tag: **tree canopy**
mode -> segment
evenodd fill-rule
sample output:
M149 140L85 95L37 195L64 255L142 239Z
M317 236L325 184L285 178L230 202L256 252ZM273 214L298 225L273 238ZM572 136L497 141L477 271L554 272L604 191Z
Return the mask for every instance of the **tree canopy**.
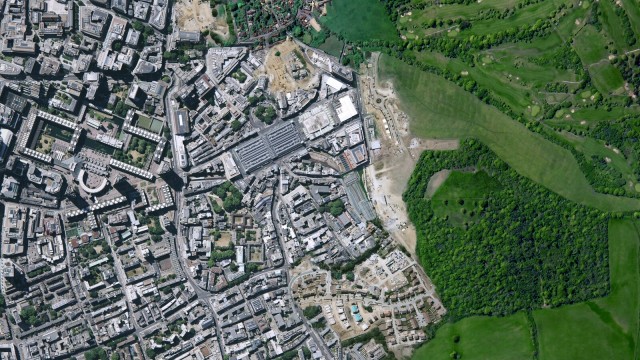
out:
M410 217L416 227L418 236L417 253L422 265L438 287L444 303L451 310L454 317L482 314L491 315L506 315L520 310L578 302L607 294L609 286L607 235L607 214L571 202L518 174L483 145L474 140L466 140L458 151L424 152L403 196L407 204ZM474 198L455 198L434 200L446 184L447 180L431 199L424 195L431 176L442 169L465 171L472 169L484 172L500 185L489 192L472 194Z

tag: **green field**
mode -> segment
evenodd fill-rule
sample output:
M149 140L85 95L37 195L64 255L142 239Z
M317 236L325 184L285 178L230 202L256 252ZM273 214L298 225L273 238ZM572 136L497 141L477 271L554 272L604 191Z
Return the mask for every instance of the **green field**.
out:
M628 16L633 30L636 36L640 36L640 6L636 0L621 0L622 5Z
M439 329L435 338L417 350L412 359L421 360L442 360L451 359L450 355L455 351L462 356L462 359L495 360L509 360L532 359L534 348L526 316L521 312L508 317L501 318L481 317L469 317L454 323L447 323ZM460 337L458 344L453 342L456 335Z
M332 35L327 38L324 43L319 46L319 49L324 51L328 54L336 57L340 57L344 45L345 44L336 37Z
M485 172L481 171L473 173L467 172L453 171L435 193L430 201L435 214L438 216L448 216L450 223L457 226L473 221L473 213L475 209L474 200L479 200L483 199L493 191L500 188L500 184ZM459 204L449 199L463 199L465 204Z
M611 291L609 295L600 299L553 309L541 309L533 312L539 345L538 356L539 360L592 359L638 359L637 344L640 321L640 270L639 251L640 239L637 222L629 219L609 221L609 253L611 284ZM521 313L501 318L479 317L466 318L455 323L443 325L437 332L436 337L415 352L413 359L450 359L450 354L455 350L466 359L532 359L533 342L528 330L526 317ZM452 338L456 335L460 336L459 344L454 343Z
M563 131L562 136L566 139L580 152L584 154L589 158L593 156L611 159L608 165L614 168L622 174L627 181L637 182L637 180L633 174L633 170L625 157L621 154L606 146L601 142L591 138L577 136Z
M628 45L624 39L622 22L615 12L613 4L609 1L601 1L599 6L602 12L601 20L604 28L608 37L614 44L616 49L621 52L628 49Z
M606 41L603 37L593 26L588 25L583 27L579 34L575 37L573 46L583 62L585 66L590 65L607 58L608 54L607 50L605 48Z
M533 25L539 19L545 18L556 9L560 4L570 2L565 0L550 0L527 6L517 10L515 14L505 19L498 21L495 19L488 19L475 22L472 27L468 30L466 32L471 35L485 35L507 30L525 25Z
M383 6L379 1L363 0L334 0L327 9L327 16L321 18L323 24L327 26L334 32L340 34L345 38L352 41L364 41L373 39L388 40L394 40L398 38L395 26L389 18Z
M624 82L620 71L608 62L597 63L588 68L595 86L602 94L610 94L614 93L619 96L624 90L623 88Z
M446 69L456 74L463 74L491 92L517 112L524 114L530 114L528 108L534 103L540 103L544 98L544 94L539 93L547 83L559 82L576 83L576 75L570 70L557 68L552 65L541 65L533 62L534 59L553 51L562 45L562 39L556 33L549 36L527 43L508 44L480 52L475 58L475 66L471 67L459 59L448 58L439 53L424 51L416 54L417 59L421 61L439 68Z
M485 104L453 83L431 74L419 70L391 57L382 56L380 60L380 77L393 79L395 89L401 100L404 109L412 120L411 129L413 134L426 138L457 138L476 137L489 146L497 155L511 166L514 170L570 200L605 210L625 211L640 209L640 200L600 194L595 192L583 174L570 152L534 133L494 108Z
M419 23L433 18L446 20L451 19L463 18L464 19L473 19L480 13L490 9L499 10L503 10L506 8L513 8L518 2L514 0L494 0L492 1L475 2L468 4L448 4L446 3L441 6L430 6L422 11L412 11L412 14L405 16L399 20L400 23L411 22Z
M640 303L640 280L638 250L640 239L637 229L637 223L631 220L611 220L609 227L609 242L611 285L611 293L607 297L588 302L559 308L535 311L534 316L538 329L540 348L540 359L549 360L573 358L578 359L637 359L637 347Z

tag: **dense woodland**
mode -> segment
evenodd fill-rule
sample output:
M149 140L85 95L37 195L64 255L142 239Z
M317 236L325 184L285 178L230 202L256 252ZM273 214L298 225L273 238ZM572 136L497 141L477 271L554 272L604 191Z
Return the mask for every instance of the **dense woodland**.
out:
M607 214L571 202L519 175L498 158L485 146L474 140L466 140L458 151L424 152L410 180L404 196L412 222L416 225L418 236L418 256L425 270L439 287L439 293L454 318L478 314L505 315L520 310L578 302L604 295L608 292ZM443 169L472 169L485 172L501 185L480 199L449 199L450 206L471 201L474 208L474 220L455 225L445 216L436 216L430 199L424 196L430 176ZM460 211L467 212L466 207L460 207Z

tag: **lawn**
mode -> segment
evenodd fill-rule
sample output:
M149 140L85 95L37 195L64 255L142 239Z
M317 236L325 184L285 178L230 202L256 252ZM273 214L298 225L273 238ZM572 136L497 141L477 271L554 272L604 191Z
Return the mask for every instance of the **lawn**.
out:
M505 44L486 51L479 52L475 58L475 66L471 67L459 59L446 58L440 53L425 51L414 54L419 61L459 74L465 73L470 78L502 100L515 111L528 115L532 113L529 108L535 101L539 103L538 94L549 83L572 82L576 81L576 76L571 70L559 69L551 65L542 65L534 63L533 59L552 51L563 44L561 39L556 33L551 35L528 43Z
M51 122L47 122L44 127L42 134L44 136L45 134L68 143L71 141L73 133L69 129L57 124Z
M394 40L398 39L396 28L389 18L382 3L378 1L364 0L334 0L327 8L327 16L321 18L322 23L334 32L342 35L347 39L353 41L366 41L374 39L387 40Z
M611 166L621 173L627 181L631 181L635 183L637 180L633 173L633 170L625 157L620 152L616 153L613 149L606 147L604 143L595 139L586 137L582 137L565 132L561 135L570 142L578 151L583 153L587 158L591 158L592 156L596 156L600 158L606 158L610 159L609 166Z
M609 314L590 302L553 309L548 309L533 313L538 328L541 360L564 359L632 359L628 341L611 323L611 319L604 318Z
M605 48L606 41L600 33L591 25L584 26L579 34L574 38L574 42L573 44L574 48L580 57L584 65L587 66L607 58L608 54L607 50Z
M441 5L432 6L428 6L423 10L411 10L411 14L398 19L400 23L420 23L432 19L432 18L446 20L450 19L454 20L459 18L466 19L473 19L480 13L491 9L503 11L506 8L513 8L518 2L514 0L494 0L490 1L474 2L466 4L445 3Z
M42 134L39 139L38 142L36 150L42 153L47 154L51 153L52 146L56 139L52 137L44 134Z
M628 108L614 107L609 110L603 107L598 108L585 108L579 109L571 116L577 121L596 122L601 121L604 119L613 119L618 118L626 114L637 114L639 109L637 108Z
M609 95L614 93L619 96L623 90L624 81L620 72L618 69L608 62L603 62L590 66L589 71L595 87L604 95Z
M628 16L633 30L636 36L640 36L640 8L638 2L635 0L621 0L622 5Z
M469 317L454 323L447 323L439 329L435 338L417 350L412 357L416 360L449 360L454 351L461 355L464 360L473 359L510 360L533 359L534 346L531 337L528 323L525 314L521 312L508 317L501 318L483 317ZM458 344L453 342L456 335L460 337Z
M155 133L159 133L161 131L162 127L162 121L144 116L140 115L138 115L136 126L151 131Z
M496 154L520 174L527 177L570 200L604 210L626 211L640 209L640 200L600 194L595 192L583 174L570 152L536 134L531 132L521 124L492 107L485 104L453 83L434 75L424 72L388 56L381 56L379 72L382 79L391 78L402 105L412 121L410 125L412 134L426 138L457 138L476 137L491 148Z
M610 40L614 43L616 49L621 52L628 49L628 46L624 38L624 30L622 24L622 22L615 12L615 9L613 3L609 1L600 1L599 5L602 14L601 19L603 24L603 28L609 36Z
M107 154L108 155L113 155L113 154L116 150L116 149L110 146L88 137L85 137L82 141L82 146L86 146L86 148Z

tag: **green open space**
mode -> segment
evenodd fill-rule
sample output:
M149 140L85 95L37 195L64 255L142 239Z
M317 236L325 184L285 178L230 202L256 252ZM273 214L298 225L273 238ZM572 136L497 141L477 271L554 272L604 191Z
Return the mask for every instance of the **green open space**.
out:
M560 4L570 2L565 0L552 0L535 3L516 10L514 14L505 19L498 21L495 19L490 19L475 21L472 26L467 30L465 32L471 35L485 35L507 30L520 27L527 25L534 25L539 19L543 19L549 16L553 11L557 9Z
M343 42L338 39L336 35L331 35L317 48L324 51L328 54L336 57L340 57L344 44Z
M492 1L475 2L468 4L447 3L440 5L435 5L427 6L422 10L416 10L412 9L411 15L406 14L397 20L400 24L411 23L421 24L432 19L445 20L445 21L450 19L454 20L459 18L468 20L476 18L480 14L489 10L498 10L502 11L508 8L513 8L518 2L514 0L496 0Z
M469 223L475 220L476 215L477 201L484 200L492 192L500 188L500 184L493 178L483 171L471 172L453 171L432 197L431 204L435 214L442 217L447 216L451 224L460 226L465 223Z
M559 68L559 62L554 60L563 57L568 57L572 54L557 49L562 49L562 40L559 35L553 33L548 36L525 43L510 43L480 52L474 57L475 66L470 66L460 59L454 58L448 58L437 52L424 51L415 54L419 61L456 74L463 74L504 102L512 109L523 115L532 115L529 109L533 102L540 102L546 98L546 86L551 83L566 84L569 91L579 84L577 77L573 70L566 68Z
M624 38L624 29L622 25L622 21L618 15L615 12L614 4L610 1L600 1L599 6L601 13L600 19L603 25L603 28L611 41L612 41L618 51L621 52L628 49L628 46Z
M573 6L569 5L569 7L561 12L561 16L554 27L555 33L559 35L564 42L570 42L572 36L579 32L584 24L584 21L590 10L589 6L585 7L581 6Z
M640 4L635 0L619 0L622 6L626 12L631 24L632 29L636 36L640 36Z
M141 137L132 135L128 148L124 150L116 150L113 154L114 159L124 162L137 167L143 168L155 150L155 144Z
M137 115L136 127L137 126L147 130L151 131L155 133L159 133L162 129L163 121L145 116L139 115Z
M620 72L618 69L608 62L601 62L603 63L594 64L589 68L589 72L592 78L595 87L604 95L619 95L624 92L623 85L624 85L624 81Z
M639 251L640 239L637 220L627 219L611 219L608 226L610 275L611 281L610 293L602 298L552 309L541 309L533 312L538 342L538 359L543 360L580 359L636 359L638 355L637 348L640 319L640 270ZM453 350L462 355L464 359L533 359L533 354L525 350L533 347L532 336L522 328L527 326L526 317L520 313L505 317L472 317L463 319L457 322L444 324L437 332L435 338L418 349L412 359L448 359ZM459 336L459 343L453 341L455 336Z
M483 360L488 359L499 360L533 359L534 346L530 333L528 322L525 313L520 312L510 316L501 318L480 316L466 318L454 323L446 323L439 329L435 338L416 350L412 359L420 360L424 359L435 360L450 360L453 352L460 355L462 359L474 359Z
M85 146L90 149L109 155L113 155L116 150L116 149L110 146L100 142L91 138L85 137L83 140L83 146Z
M609 160L607 165L614 168L622 174L626 180L636 181L633 171L626 158L619 152L614 151L611 147L607 147L603 142L592 138L578 136L566 132L561 134L580 152L589 158L593 157L597 157Z
M603 107L595 108L591 107L589 108L585 108L577 109L572 116L577 122L584 121L588 123L604 120L614 119L630 113L637 114L640 110L639 108L626 108L616 107L608 109Z
M374 39L385 40L395 40L398 38L395 26L389 18L382 3L378 1L364 0L334 0L327 8L327 15L321 18L322 23L327 26L334 32L340 34L345 38L352 41L365 41Z
M47 135L66 142L70 142L72 137L73 133L72 131L64 127L57 124L51 122L47 122L44 126L42 133L42 135Z
M611 285L610 294L606 297L587 302L554 309L535 310L534 315L538 330L540 347L539 351L540 359L547 360L574 358L579 359L637 359L636 345L638 340L640 300L639 244L640 240L636 221L629 219L614 219L609 222L609 250Z
M607 232L606 214L594 209L574 203L557 195L516 172L501 160L487 147L474 139L463 141L457 151L425 151L418 162L403 195L411 221L415 224L417 233L416 253L421 264L438 288L438 292L453 319L476 315L508 315L522 310L573 303L605 295L608 289ZM434 176L444 169L454 170L431 200L425 197ZM453 216L445 212L453 206L472 221L461 220L451 221Z
M613 196L596 193L580 170L579 166L569 151L528 130L525 126L515 121L494 108L485 104L453 83L434 75L421 71L387 55L380 58L380 76L392 80L403 107L411 119L410 129L414 135L426 138L457 138L476 137L488 146L501 158L520 174L527 177L570 200L604 210L625 211L640 209L640 200Z
M608 54L607 50L605 48L606 41L600 33L591 25L585 25L574 39L573 46L580 57L583 63L587 66L607 58Z

